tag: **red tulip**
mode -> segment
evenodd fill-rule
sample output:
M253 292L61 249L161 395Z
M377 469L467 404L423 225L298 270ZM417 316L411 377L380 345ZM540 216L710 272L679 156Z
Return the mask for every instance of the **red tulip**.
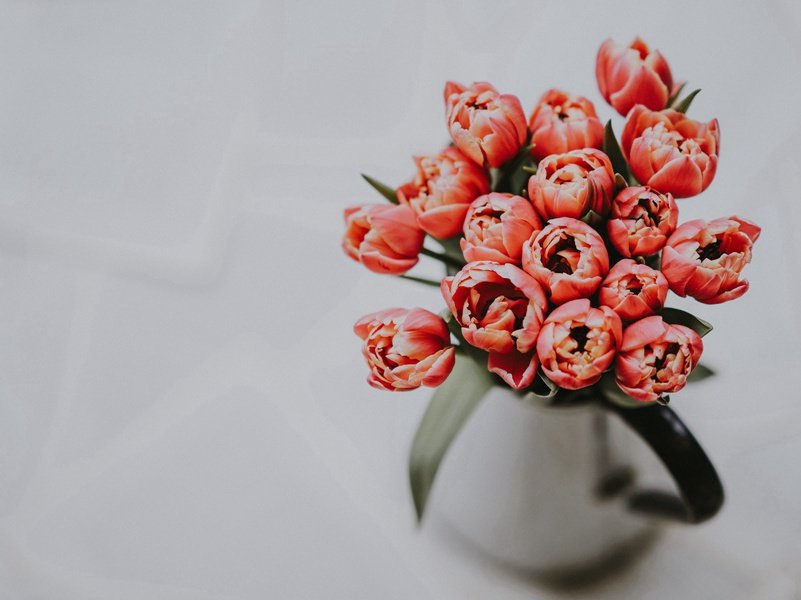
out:
M584 298L570 301L558 307L548 316L543 325L537 343L537 352L544 372L552 381L562 388L574 390L592 385L600 379L604 371L611 365L621 341L621 321L617 314L605 305L594 309L589 300Z
M536 340L547 308L547 298L538 282L514 265L484 261L469 263L453 277L447 277L442 281L441 288L444 299L461 328L462 335L469 344L489 352L488 368L515 389L521 389L531 385L538 365L535 349Z
M683 114L670 109L655 113L642 105L637 105L629 112L621 138L621 146L629 162L632 173L639 181L663 193L670 193L679 198L694 196L706 189L714 177L718 160L720 137L718 123L715 118L707 124L689 119Z
M417 216L417 222L421 229L438 239L446 239L461 233L468 206L474 199L490 191L490 185L487 173L464 155L458 148L450 146L437 155L414 157L417 167L417 173L412 181L400 187L397 192L398 199L403 204L410 206Z
M665 244L669 235L675 230L678 219L678 207L671 193L661 194L645 186L625 187L615 198L612 203L611 219L606 223L610 241L620 254L626 257L651 255L659 251Z
M371 270L379 273L399 275L406 272L417 264L419 253L422 249L425 233L417 226L417 220L413 212L408 206L394 205L366 204L345 209L346 232L341 246L349 256Z
M542 217L548 219L562 217L580 218L591 209L602 215L608 212L615 187L615 176L609 157L599 150L587 148L544 158L538 165L537 173L529 179L528 192L531 202Z
M477 198L470 206L464 224L464 238L460 240L462 252L468 262L486 260L502 263L513 263L520 266L521 260L522 245L533 233L542 229L542 224L530 202L522 197L494 192Z
M354 326L355 333L364 340L363 353L371 371L367 381L375 388L391 391L403 391L415 389L421 386L436 387L445 381L454 366L454 348L450 343L450 335L443 319L429 311L419 308L409 310L396 308L385 310L362 317Z
M662 273L646 265L637 263L630 259L623 259L613 266L602 283L599 292L599 303L612 309L625 321L629 322L654 314L663 308L669 287L667 279Z
M603 240L599 234L587 224L575 219L565 217L551 220L537 235L525 243L523 249L523 269L534 277L545 288L554 304L562 304L570 300L589 297L594 294L609 269L609 259Z
M599 49L596 64L596 75L601 95L624 117L634 105L641 104L653 110L661 110L665 108L673 89L672 75L667 63L658 51L650 49L640 38L636 38L629 46L618 45L610 39L606 40Z
M680 296L691 296L703 303L714 304L737 298L746 293L749 283L739 278L743 269L751 260L753 243L758 239L761 229L750 221L734 216L727 219L717 219L710 222L695 220L682 224L670 237L662 253L661 268L670 285L670 289Z
M597 117L593 104L584 97L574 97L560 90L552 89L543 95L531 115L529 121L529 129L532 135L530 142L536 145L531 151L532 158L538 161L551 154L563 154L572 150L587 148L601 148L603 142L604 128Z
M499 166L514 156L525 143L528 133L525 115L517 97L507 94L502 95L490 84L483 82L474 83L467 88L457 83L448 82L445 88L446 120L451 137L458 148L479 165Z
M703 350L703 343L697 333L687 327L665 323L661 317L656 315L639 320L625 328L623 332L623 340L615 364L616 381L623 391L636 400L647 402L658 400L662 394L677 392L685 386L687 377L696 366Z

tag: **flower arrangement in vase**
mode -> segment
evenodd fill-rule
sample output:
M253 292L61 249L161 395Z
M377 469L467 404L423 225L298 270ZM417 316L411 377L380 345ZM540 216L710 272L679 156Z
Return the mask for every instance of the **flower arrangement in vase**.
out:
M591 101L556 88L545 92L527 118L519 99L482 82L466 86L448 81L444 91L446 126L453 142L439 153L416 157L414 178L396 189L364 176L389 203L354 205L345 211L344 252L372 271L439 287L445 304L439 314L423 308L388 308L360 318L355 325L370 372L367 382L379 389L393 391L438 387L413 443L410 458L411 488L418 519L422 517L439 464L458 431L490 388L505 385L522 397L561 407L597 400L620 415L657 453L678 483L679 496L630 495L632 507L690 522L701 522L717 512L724 496L716 473L698 444L666 405L690 380L712 375L699 361L710 325L690 313L665 306L669 292L710 305L737 299L749 288L742 274L761 229L749 220L735 216L679 223L679 200L701 194L714 180L720 147L719 122L694 120L686 115L698 90L682 97L684 86L675 84L666 60L639 38L626 47L607 39L596 56L596 79L603 98L626 119L619 141L609 121L603 126ZM409 274L423 256L442 262L447 273L439 282Z

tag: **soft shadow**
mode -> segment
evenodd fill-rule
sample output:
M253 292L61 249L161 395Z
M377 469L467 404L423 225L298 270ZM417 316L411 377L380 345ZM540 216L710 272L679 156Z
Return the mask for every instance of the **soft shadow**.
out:
M488 564L521 581L537 587L544 588L553 593L569 595L579 592L586 593L602 587L624 576L634 570L651 552L662 535L662 529L656 526L645 530L622 543L612 547L602 555L592 561L566 565L558 568L539 570L524 568L503 561L492 555L445 522L438 522L434 528L437 536L473 559Z

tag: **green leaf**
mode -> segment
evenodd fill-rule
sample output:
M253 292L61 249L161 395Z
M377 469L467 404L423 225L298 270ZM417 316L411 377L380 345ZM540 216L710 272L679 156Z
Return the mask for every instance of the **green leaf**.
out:
M474 409L493 385L493 379L486 366L479 364L468 356L459 353L457 357L454 369L448 378L436 391L422 419L413 442L409 459L409 473L411 490L418 521L422 520L425 508L437 471L446 452Z
M623 408L632 409L640 408L654 404L656 402L644 402L636 400L625 393L618 385L615 380L613 372L609 371L603 375L598 384L599 389L606 400Z
M392 188L367 175L362 173L362 177L376 190L392 203L399 204L397 197L396 191Z
M615 186L616 184L615 194L616 194L628 186L628 182L624 176L619 173L615 173Z
M692 92L679 103L675 108L676 111L682 113L686 113L690 106L695 96L702 90L697 89Z
M695 383L709 378L714 376L716 372L711 369L703 364L700 363L696 365L695 369L691 372L687 378L687 383Z
M678 324L688 327L697 333L700 337L704 337L708 333L713 330L713 326L707 322L702 320L688 312L678 309L665 307L659 314L665 322L672 324Z
M606 124L604 131L603 150L611 160L614 172L622 175L624 179L629 180L630 174L629 168L617 139L612 128L611 119Z
M535 167L523 165L522 170L526 172L532 174L536 174L537 172L537 168Z
M669 98L667 103L666 108L671 108L676 101L686 85L686 82L679 87L673 95Z
M528 392L541 400L551 400L560 390L559 386L552 381L539 369L531 385L528 389Z

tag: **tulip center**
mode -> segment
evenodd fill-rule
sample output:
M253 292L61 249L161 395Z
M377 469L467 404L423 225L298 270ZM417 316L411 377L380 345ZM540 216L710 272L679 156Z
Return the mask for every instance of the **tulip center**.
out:
M576 246L575 239L571 236L567 236L556 244L553 251L545 267L554 273L560 273L573 274L577 265L579 252Z
M654 372L650 378L655 381L660 381L660 375L666 363L672 363L676 358L680 351L680 347L678 343L672 341L661 348L654 348Z
M577 346L576 351L579 352L584 352L590 330L587 326L583 325L579 325L571 329L571 336L576 342Z
M724 253L720 246L722 241L715 239L717 240L697 250L697 254L700 261L702 262L706 259L713 260L720 258Z
M642 281L637 277L633 277L626 282L625 288L630 294L637 295L641 292L644 286Z

